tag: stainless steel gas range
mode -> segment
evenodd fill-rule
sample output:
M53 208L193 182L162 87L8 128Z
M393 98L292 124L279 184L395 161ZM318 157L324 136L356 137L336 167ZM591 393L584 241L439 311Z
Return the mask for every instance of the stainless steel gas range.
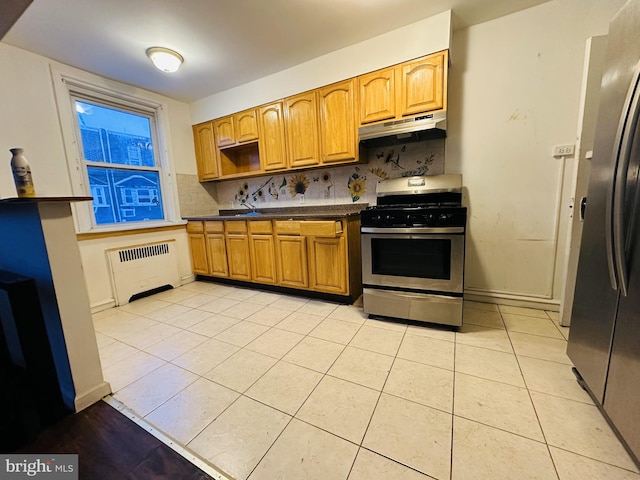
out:
M381 181L377 188L377 205L361 211L361 226L363 290L363 305L365 313L369 314L457 326L462 326L465 246L466 208L462 204L462 175L436 175L434 176L406 177Z

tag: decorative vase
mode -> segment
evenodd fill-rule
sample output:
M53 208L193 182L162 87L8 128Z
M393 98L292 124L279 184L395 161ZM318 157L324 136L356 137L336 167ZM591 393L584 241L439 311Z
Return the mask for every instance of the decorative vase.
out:
M15 186L19 197L35 197L35 192L31 174L30 166L25 156L24 156L22 148L13 148L9 150L12 153L11 164Z

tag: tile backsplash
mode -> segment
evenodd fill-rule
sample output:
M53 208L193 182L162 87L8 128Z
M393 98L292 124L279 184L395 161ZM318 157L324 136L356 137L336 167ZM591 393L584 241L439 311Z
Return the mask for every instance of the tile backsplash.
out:
M180 208L180 216L185 217L214 214L218 212L217 191L217 182L199 182L197 175L181 174L176 175L179 202Z
M445 139L430 140L368 149L368 162L344 166L273 174L239 180L217 182L217 196L219 209L252 208L271 208L307 205L322 205L360 203L376 204L376 183L382 179L422 175L444 174L445 148Z

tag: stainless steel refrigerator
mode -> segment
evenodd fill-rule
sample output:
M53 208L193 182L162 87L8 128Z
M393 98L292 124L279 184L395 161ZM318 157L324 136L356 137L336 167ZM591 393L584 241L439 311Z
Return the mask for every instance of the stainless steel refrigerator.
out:
M638 185L640 162L640 132L638 126L640 107L640 0L630 0L612 20L610 25L588 193L586 203L585 218L567 352L581 378L581 382L590 392L637 462L640 455L640 189Z

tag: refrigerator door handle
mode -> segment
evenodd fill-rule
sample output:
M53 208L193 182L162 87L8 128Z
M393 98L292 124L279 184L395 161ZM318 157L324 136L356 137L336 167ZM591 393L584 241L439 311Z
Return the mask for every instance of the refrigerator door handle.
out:
M628 274L625 246L626 230L624 222L626 186L632 151L634 136L637 129L640 116L640 64L630 85L625 104L627 108L623 111L618 129L621 136L617 136L614 151L616 157L611 199L613 208L607 209L607 216L611 215L611 237L613 260L615 264L613 273L610 266L610 274L612 278L612 288L618 287L623 296L627 296ZM617 285L614 284L614 277L617 277Z

